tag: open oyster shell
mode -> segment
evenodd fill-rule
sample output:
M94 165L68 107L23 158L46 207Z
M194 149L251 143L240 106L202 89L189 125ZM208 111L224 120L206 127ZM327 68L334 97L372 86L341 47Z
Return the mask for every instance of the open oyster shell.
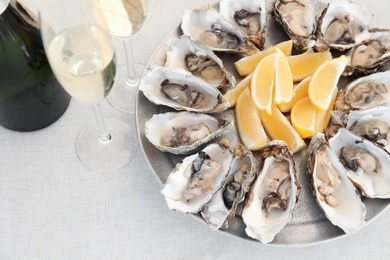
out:
M357 79L353 81L344 88L339 94L335 103L335 109L340 111L347 112L350 110L357 110L371 108L379 106L386 106L390 105L390 70L385 72L379 72L363 77Z
M145 123L145 134L147 138L155 147L164 152L168 152L176 154L187 154L197 149L202 145L230 130L234 122L227 120L218 118L205 114L200 114L184 111L182 112L170 112L162 114L157 114Z
M240 29L247 36L250 41L254 43L257 48L261 50L264 49L265 43L265 35L264 35L266 24L267 17L265 0L248 0L244 1L230 0L221 0L219 4L220 10L220 14L224 16L227 20Z
M213 113L221 112L229 108L229 101L222 95L220 91L201 79L194 76L187 71L181 68L174 68L156 67L145 76L140 83L139 88L150 101L158 105L163 105L171 107L177 110L185 110L194 112Z
M366 39L369 33L369 26L373 16L360 5L349 0L338 0L336 1L332 1L324 11L319 19L316 34L316 49L321 50L332 48L342 51L349 49L362 42Z
M198 213L204 205L212 198L213 194L221 188L230 167L233 156L230 145L227 139L222 139L221 141L209 145L199 152L184 158L182 162L178 163L169 175L167 180L161 192L165 199L170 210L177 210L186 213Z
M315 45L315 33L317 21L317 17L323 9L320 9L320 4L318 1L308 0L276 0L272 11L276 21L281 25L286 33L293 41L294 47L299 50L307 50L311 48Z
M184 34L189 36L192 40L201 42L208 46L211 50L216 51L224 52L243 53L249 55L259 51L252 42L247 39L240 29L239 29L229 22L216 10L210 7L206 9L189 9L184 12L181 25L181 28Z
M349 130L355 134L371 141L384 148L388 152L390 153L390 107L381 106L377 107L371 108L370 109L350 111L348 114L344 114L338 111L332 111L332 119L333 123L344 127Z
M310 181L313 193L317 203L324 212L327 218L335 225L339 226L346 233L353 233L365 226L365 221L366 207L362 202L359 194L355 187L349 179L343 166L334 151L329 147L323 133L316 133L313 137L309 146L308 154L309 154L307 167L307 171Z
M329 143L329 147L334 151L336 155L342 163L347 174L350 179L363 193L367 198L390 198L390 155L383 149L370 141L356 135L344 128L336 127L330 127L325 130L325 133Z
M221 229L226 229L233 218L234 218L238 204L242 202L245 198L245 196L257 174L257 162L252 153L241 144L238 144L234 150L234 155L229 172L221 188L217 191L209 202L205 205L201 211L201 216L212 230Z
M348 53L349 61L347 65L343 74L346 75L350 75L354 74L359 75L366 75L374 73L386 63L390 60L390 29L381 29L375 28L370 30L368 37L361 43L353 47Z
M289 222L292 217L293 210L298 198L300 191L300 186L297 180L295 164L293 154L286 144L283 141L275 140L268 144L263 153L263 165L260 173L252 185L242 213L243 220L246 225L245 231L247 235L264 243L268 243L272 241L277 233Z
M167 60L164 67L177 67L182 68L190 72L195 76L200 78L207 82L214 87L221 89L230 88L234 87L236 82L235 77L225 68L221 59L212 51L202 43L197 41L192 41L187 35L183 35L171 44L167 53Z

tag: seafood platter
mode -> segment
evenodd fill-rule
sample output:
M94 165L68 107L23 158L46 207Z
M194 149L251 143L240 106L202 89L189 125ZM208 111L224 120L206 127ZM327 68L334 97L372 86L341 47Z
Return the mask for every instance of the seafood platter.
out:
M137 121L142 149L152 170L162 185L161 193L169 209L193 216L210 228L251 242L284 246L309 245L333 240L359 231L389 207L390 194L390 71L386 71L386 64L390 59L390 30L371 26L373 16L361 5L349 0L327 2L307 0L222 0L215 4L185 11L178 27L171 31L157 48L150 59L140 84L137 105ZM266 145L259 149L252 149L243 143L236 116L236 108L229 103L228 93L238 86L244 77L237 72L235 65L237 61L264 51L282 42L289 41L293 46L293 54L330 52L333 59L343 55L347 58L337 84L338 91L331 109L329 122L324 129L304 139L299 149L293 150L284 140L274 139L269 132Z

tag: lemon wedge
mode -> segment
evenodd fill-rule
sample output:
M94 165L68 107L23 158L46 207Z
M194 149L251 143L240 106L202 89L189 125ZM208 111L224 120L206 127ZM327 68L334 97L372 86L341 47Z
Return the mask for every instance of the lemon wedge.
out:
M256 107L260 110L264 110L271 115L271 106L273 102L273 98L274 78L276 68L280 54L277 52L267 56L259 62L253 73L251 81L251 93L252 99Z
M338 58L333 59L322 63L313 74L310 81L308 91L308 95L311 101L316 108L320 110L326 110L330 105L332 101L332 97L334 92L337 88L337 84L340 77L347 63L348 59L344 54Z
M332 55L329 50L321 52L306 52L302 54L298 55L294 55L287 57L287 60L291 69L292 78L294 82L298 82L309 76L324 62L332 59Z
M274 104L271 108L271 115L264 111L260 111L261 121L262 119L262 124L268 136L273 140L277 139L285 141L288 146L293 152L297 152L306 146L305 142L300 136L298 132L294 129L290 122L279 110Z
M288 40L290 41L285 41L275 45L274 46L249 56L247 56L239 60L234 63L236 69L240 76L246 76L253 72L260 61L267 56L271 54L276 52L276 48L280 50L285 54L283 55L287 56L291 55L292 47L292 40Z
M293 126L297 131L302 138L307 138L312 136L315 132L316 113L317 109L316 109L307 96L299 101L295 104L291 111L290 119Z
M260 150L266 146L268 139L261 122L260 113L257 109L253 103L250 93L249 88L246 88L237 99L235 110L237 130L242 142L247 149L254 151Z
M286 57L283 52L278 49L276 49L279 54L277 62L275 74L274 89L274 104L282 104L290 102L292 98L293 94L293 83L292 76L289 64Z

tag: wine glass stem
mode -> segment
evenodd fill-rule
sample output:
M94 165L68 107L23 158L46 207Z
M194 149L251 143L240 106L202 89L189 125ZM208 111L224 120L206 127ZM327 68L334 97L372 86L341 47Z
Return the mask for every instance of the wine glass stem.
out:
M130 87L134 87L138 86L139 79L136 73L135 69L133 53L132 48L131 38L127 38L123 40L123 41L125 53L128 76L126 81L126 85L127 85Z
M99 140L104 143L109 141L111 138L110 134L107 131L105 125L104 118L102 114L101 108L99 103L93 105L94 112L98 127L99 133Z

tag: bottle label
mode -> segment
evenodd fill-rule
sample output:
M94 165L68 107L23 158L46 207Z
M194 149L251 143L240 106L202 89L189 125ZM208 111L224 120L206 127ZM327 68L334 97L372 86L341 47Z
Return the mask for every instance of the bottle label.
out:
M0 0L0 15L4 12L9 4L10 0Z

